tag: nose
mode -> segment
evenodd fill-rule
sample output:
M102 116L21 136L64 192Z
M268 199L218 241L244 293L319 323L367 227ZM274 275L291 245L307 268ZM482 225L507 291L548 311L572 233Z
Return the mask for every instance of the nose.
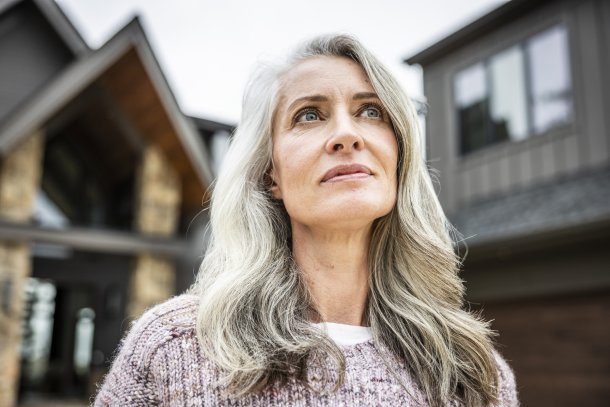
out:
M326 151L331 154L341 151L345 153L364 149L364 140L359 131L353 117L348 113L335 116L334 120L331 120L332 123L330 135L326 145Z

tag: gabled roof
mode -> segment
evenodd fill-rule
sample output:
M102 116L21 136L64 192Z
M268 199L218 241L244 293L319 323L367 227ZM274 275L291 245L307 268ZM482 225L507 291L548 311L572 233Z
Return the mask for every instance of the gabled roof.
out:
M556 0L511 0L448 36L421 51L416 54L402 60L409 65L418 64L425 66L434 62L438 59L459 48L512 21L538 7L545 4Z
M0 14L4 13L8 9L20 3L28 2L33 3L46 19L64 42L71 50L76 55L86 53L91 51L82 37L58 5L52 0L0 0Z
M193 173L199 184L199 188L194 187L192 182L187 186L196 195L196 190L205 191L211 183L212 174L208 165L206 149L199 136L192 122L183 115L147 40L137 16L109 40L100 48L81 55L52 81L30 99L15 113L0 123L0 156L6 155L14 146L42 126L70 101L95 81L99 79L117 92L124 99L128 99L139 93L144 93L162 105L163 117L146 117L148 125L142 135L156 141L162 141L162 145L174 163L184 166L178 170L184 178L186 173ZM138 88L131 92L122 92L133 82L119 76L136 65L140 74L136 79L141 80L142 75L146 77L146 89ZM159 124L161 119L161 135L149 134L154 126ZM136 111L141 119L149 112ZM134 100L120 101L128 104ZM133 72L127 72L125 76L133 75ZM135 111L143 107L135 105ZM202 194L199 194L200 207Z

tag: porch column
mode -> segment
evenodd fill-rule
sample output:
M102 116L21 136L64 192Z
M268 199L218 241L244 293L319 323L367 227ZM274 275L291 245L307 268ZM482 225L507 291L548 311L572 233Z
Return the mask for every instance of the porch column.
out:
M161 150L154 146L149 146L144 152L138 176L137 189L137 204L135 218L136 230L145 235L163 237L173 237L177 229L181 202L181 182L178 174L163 154ZM131 281L127 310L127 315L132 318L136 318L147 308L172 296L175 292L175 270L174 263L171 258L151 253L146 253L137 256Z
M0 407L15 406L20 372L20 357L21 331L24 303L23 293L25 280L31 273L31 265L30 248L28 242L0 241ZM29 222L33 213L36 194L40 186L44 140L43 131L37 131L5 157L0 164L0 218L14 222Z

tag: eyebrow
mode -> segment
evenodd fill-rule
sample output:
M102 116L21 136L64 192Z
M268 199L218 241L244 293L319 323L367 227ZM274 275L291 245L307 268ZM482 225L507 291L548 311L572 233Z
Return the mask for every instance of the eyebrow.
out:
M306 96L295 99L290 105L286 111L292 111L295 106L303 102L327 102L328 98L323 95L309 95L311 96ZM378 95L373 92L359 92L354 95L352 99L354 100L371 99L379 99Z
M306 96L295 99L290 105L287 110L288 112L292 111L295 106L301 103L306 101L309 102L324 102L328 101L328 97L321 95L312 95L310 96Z
M361 92L355 94L352 99L354 100L369 99L380 99L376 93L372 92Z

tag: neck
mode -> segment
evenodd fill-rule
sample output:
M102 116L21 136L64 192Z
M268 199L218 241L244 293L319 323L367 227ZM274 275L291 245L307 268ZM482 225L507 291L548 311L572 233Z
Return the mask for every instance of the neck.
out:
M296 262L304 276L310 292L313 297L314 306L319 316L315 322L332 322L353 325L367 325L365 319L365 310L369 287L368 254L371 228L346 232L316 230L300 225L293 225L293 252Z

